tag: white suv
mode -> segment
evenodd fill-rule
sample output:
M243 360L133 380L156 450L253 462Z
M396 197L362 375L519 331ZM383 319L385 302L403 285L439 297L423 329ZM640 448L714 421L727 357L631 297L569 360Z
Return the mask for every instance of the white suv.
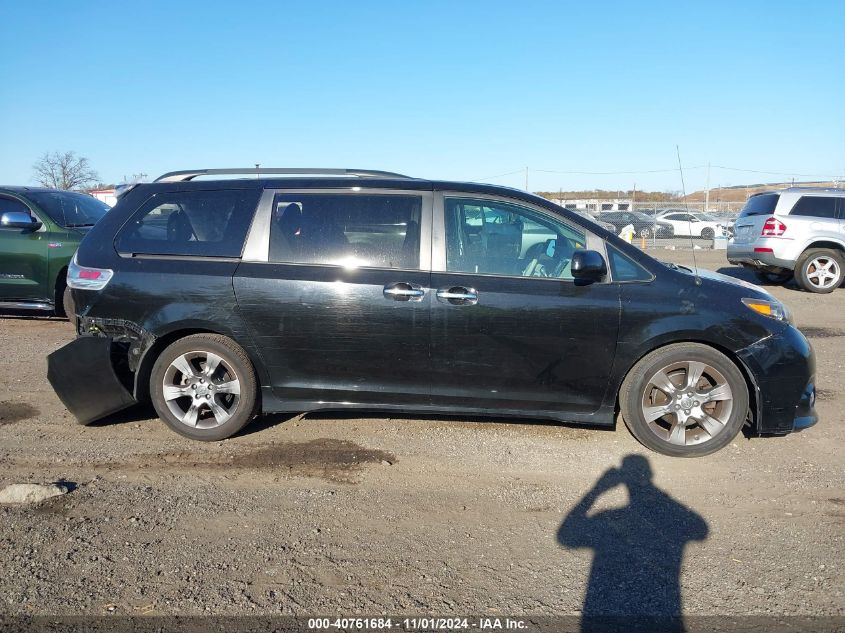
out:
M755 269L761 279L770 282L785 282L794 275L798 284L805 290L818 293L829 293L842 284L845 267L845 189L823 189L794 187L775 192L757 194L750 197L735 224L735 234L728 244L727 257L730 262Z

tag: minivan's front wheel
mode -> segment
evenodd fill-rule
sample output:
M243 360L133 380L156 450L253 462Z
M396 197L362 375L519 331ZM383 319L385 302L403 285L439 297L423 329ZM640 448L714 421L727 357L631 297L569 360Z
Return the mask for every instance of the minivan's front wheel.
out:
M623 383L619 396L623 418L631 433L644 445L656 451L670 456L689 457L703 456L715 452L731 442L743 426L747 416L749 401L748 389L743 375L737 366L723 354L708 346L692 343L680 343L666 346L648 354L633 367Z
M829 293L840 286L843 280L843 257L841 253L830 249L818 248L806 250L799 258L796 264L795 272L796 280L803 289L816 293Z
M257 399L257 383L253 367L245 351L228 337L214 334L198 334L185 337L171 344L158 357L151 373L150 392L152 402L160 418L173 430L192 439L211 441L225 439L240 430L255 414Z

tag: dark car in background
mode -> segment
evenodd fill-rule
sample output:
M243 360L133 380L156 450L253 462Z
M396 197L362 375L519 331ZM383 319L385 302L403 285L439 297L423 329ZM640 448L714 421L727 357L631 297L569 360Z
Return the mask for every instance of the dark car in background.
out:
M66 276L68 265L81 240L90 228L105 215L110 207L89 195L75 192L33 187L0 186L0 310L6 309L23 310L64 316L69 308L69 296L66 292Z
M599 214L598 219L611 224L615 227L618 234L625 226L632 225L637 236L646 238L654 236L659 237L669 237L673 236L673 228L671 224L657 219L656 218L637 211L612 211Z
M60 398L83 424L140 401L151 401L161 419L176 432L200 440L220 440L236 433L258 413L347 409L543 418L612 427L619 410L632 433L647 447L674 456L706 455L728 444L744 426L753 434L784 434L816 423L814 352L783 306L764 290L717 274L664 265L590 221L538 196L498 186L423 180L382 172L346 170L262 170L177 171L130 189L84 239L67 273L78 317L78 338L48 358L48 376ZM244 180L201 180L235 173L251 174Z

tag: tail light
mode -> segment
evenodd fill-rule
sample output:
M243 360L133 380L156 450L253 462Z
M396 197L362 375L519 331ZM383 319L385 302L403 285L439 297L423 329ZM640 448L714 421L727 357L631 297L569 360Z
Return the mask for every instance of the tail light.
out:
M787 229L786 225L781 222L775 217L769 217L764 224L761 232L761 236L768 237L779 237L783 235Z
M67 275L67 286L74 289L97 290L102 290L108 283L113 275L113 271L109 269L103 269L80 266L77 262L77 256L75 254L69 265Z

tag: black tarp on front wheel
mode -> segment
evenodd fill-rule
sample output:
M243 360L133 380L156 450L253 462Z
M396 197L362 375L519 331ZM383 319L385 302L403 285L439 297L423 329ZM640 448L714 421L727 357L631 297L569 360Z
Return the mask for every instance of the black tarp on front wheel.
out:
M63 403L81 424L87 424L133 405L136 401L123 385L114 370L111 358L112 342L110 338L85 336L79 338L48 355L48 380Z

